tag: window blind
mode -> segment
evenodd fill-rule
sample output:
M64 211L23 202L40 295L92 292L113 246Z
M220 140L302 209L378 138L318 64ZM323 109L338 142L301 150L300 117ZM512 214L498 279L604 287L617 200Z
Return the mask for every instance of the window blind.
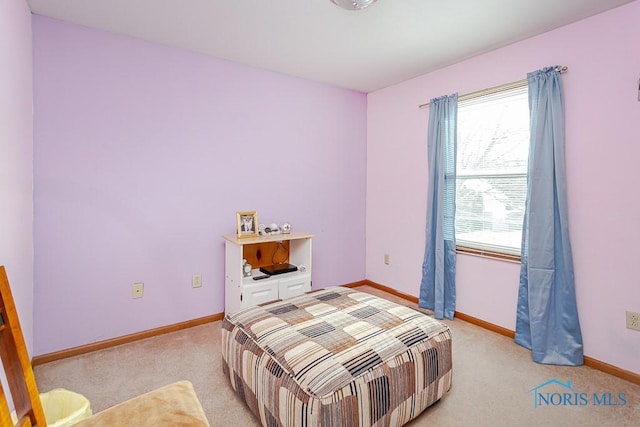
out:
M524 81L515 83L509 87L503 87L498 91L474 96L460 101L458 109L458 137L456 167L456 240L458 245L493 252L520 255L523 220L527 188L527 169L529 142L529 118L527 85Z

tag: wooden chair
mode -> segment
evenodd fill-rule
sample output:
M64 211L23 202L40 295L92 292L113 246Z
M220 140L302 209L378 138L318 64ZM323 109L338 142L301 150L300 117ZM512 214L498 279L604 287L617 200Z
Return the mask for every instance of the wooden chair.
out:
M93 415L75 425L81 427L125 425L146 426L210 426L191 383L187 381L180 381L131 399ZM0 266L0 353L18 421L17 426L29 426L46 427L46 421L33 371L25 344L13 298L4 266ZM0 383L0 426L13 426L7 399Z

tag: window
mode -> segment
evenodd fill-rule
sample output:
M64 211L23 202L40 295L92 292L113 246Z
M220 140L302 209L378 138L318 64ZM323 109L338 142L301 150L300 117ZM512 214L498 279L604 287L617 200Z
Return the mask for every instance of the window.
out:
M455 232L458 250L478 253L504 255L508 258L518 259L520 255L524 212L527 188L527 173L529 142L529 114L527 85L525 81L514 88L468 100L461 97L458 108L458 139L457 143Z

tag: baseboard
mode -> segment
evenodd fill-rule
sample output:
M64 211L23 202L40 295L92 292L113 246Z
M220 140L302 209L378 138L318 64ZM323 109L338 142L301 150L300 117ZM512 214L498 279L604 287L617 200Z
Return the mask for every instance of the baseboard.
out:
M170 325L156 328L131 334L76 347L42 355L36 356L32 359L32 365L35 366L99 350L104 349L131 342L185 329L204 324L220 320L224 317L224 313L219 313L212 315L203 317Z
M224 312L213 315L127 335L55 352L37 356L32 359L32 365L39 365L58 360L116 346L146 338L157 336L220 320L224 317ZM584 364L592 368L633 383L640 385L640 374L635 373L615 366L588 356L584 356ZM514 331L469 315L456 311L454 317L458 319L475 325L513 339L515 335ZM342 285L343 287L354 288L362 286L369 286L414 303L418 304L418 298L408 294L403 293L384 285L366 279Z
M400 292L394 289L378 283L368 280L364 280L356 283L361 283L361 285L356 285L359 286L366 285L388 293L414 303L418 304L418 298L411 295ZM353 286L348 286L351 287Z
M584 365L630 382L640 385L640 374L635 373L615 366L588 356L584 356ZM515 331L503 327L463 313L456 311L454 317L458 319L497 333L512 339L515 337ZM347 287L355 287L365 285L381 290L414 303L418 303L418 298L395 290L386 286L367 280L355 283L361 283L361 285L349 286Z
M584 365L622 379L640 385L640 375L604 362L588 356L584 356ZM515 338L515 331L511 330L456 311L454 317L459 319L484 328L508 337L512 339Z
M368 284L372 283L367 280L362 280L360 281L354 282L342 285L340 286L342 287L353 288L361 286L370 285Z
M638 385L640 385L640 375L635 373L615 366L590 357L588 356L584 356L584 364L592 368L628 381Z
M497 333L503 335L512 339L515 338L515 332L506 328L500 326L471 316L457 311L454 311L454 318L456 318Z
M223 319L225 313L220 313L174 324L131 334L80 346L32 357L32 365L35 366L71 357L128 343L143 339L177 331ZM352 288L365 285L374 286L373 282L365 280L344 284L343 286ZM390 288L379 285L381 289L399 296L403 296Z

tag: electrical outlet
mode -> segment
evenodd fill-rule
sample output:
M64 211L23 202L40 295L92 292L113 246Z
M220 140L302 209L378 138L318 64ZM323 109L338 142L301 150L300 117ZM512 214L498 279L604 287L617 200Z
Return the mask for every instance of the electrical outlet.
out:
M390 255L388 254L384 254L384 264L389 265L390 263Z
M134 283L132 287L132 298L142 298L144 293L144 284L142 283Z
M631 311L626 311L626 327L633 330L640 331L640 313L630 312Z
M194 274L192 277L192 288L198 288L202 287L202 278L201 274Z

